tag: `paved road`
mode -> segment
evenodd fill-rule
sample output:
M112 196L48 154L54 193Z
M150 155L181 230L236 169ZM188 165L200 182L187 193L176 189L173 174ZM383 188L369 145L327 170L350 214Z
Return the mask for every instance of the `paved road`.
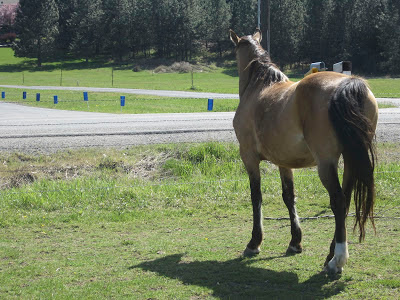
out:
M214 112L202 113L174 114L146 114L142 115L112 114L68 111L30 107L15 104L0 102L0 151L54 152L61 149L87 147L124 147L132 145L161 143L182 142L227 141L237 141L232 126L233 112L218 113ZM391 141L400 142L400 108L381 109L377 135L378 141Z
M53 152L59 149L100 146L109 147L122 147L132 145L158 143L187 142L198 142L214 140L234 141L235 137L232 127L233 113L218 113L170 114L146 114L142 115L112 114L66 111L31 107L15 104L0 102L0 151L36 151Z

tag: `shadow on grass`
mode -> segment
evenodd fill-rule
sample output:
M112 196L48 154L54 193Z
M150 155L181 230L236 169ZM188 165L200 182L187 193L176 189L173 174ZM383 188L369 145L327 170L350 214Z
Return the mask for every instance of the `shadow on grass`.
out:
M224 69L222 73L229 76L234 77L238 77L239 75L238 76L238 71L236 67L234 68Z
M298 299L302 298L323 299L337 294L344 290L345 286L344 282L333 281L323 273L316 274L304 282L300 283L297 274L285 271L279 272L273 271L268 269L251 267L251 264L258 260L252 259L243 259L239 258L223 262L215 261L204 261L188 262L182 261L183 254L176 254L140 264L129 268L129 269L138 268L152 272L156 272L160 275L179 280L184 284L195 285L209 288L213 290L213 296L224 298L259 298L268 299L272 298L287 299Z

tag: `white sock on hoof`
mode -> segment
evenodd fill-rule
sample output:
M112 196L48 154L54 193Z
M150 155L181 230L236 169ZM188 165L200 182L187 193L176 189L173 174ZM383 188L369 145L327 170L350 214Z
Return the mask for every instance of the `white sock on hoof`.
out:
M334 256L328 264L329 269L335 272L341 272L349 257L347 242L343 242L345 243L336 243L335 247Z

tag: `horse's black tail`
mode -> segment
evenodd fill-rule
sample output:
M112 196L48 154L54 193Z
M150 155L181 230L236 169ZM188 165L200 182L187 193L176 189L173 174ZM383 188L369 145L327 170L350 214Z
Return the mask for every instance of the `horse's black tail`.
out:
M329 109L329 116L338 137L343 147L343 155L345 164L348 164L354 184L354 195L356 219L354 230L358 225L360 232L360 241L365 238L365 224L369 217L374 228L373 212L375 195L374 180L374 170L376 158L374 139L375 135L373 127L370 120L363 114L364 102L367 99L369 91L367 85L364 80L356 77L349 77L342 81L334 93L331 99Z

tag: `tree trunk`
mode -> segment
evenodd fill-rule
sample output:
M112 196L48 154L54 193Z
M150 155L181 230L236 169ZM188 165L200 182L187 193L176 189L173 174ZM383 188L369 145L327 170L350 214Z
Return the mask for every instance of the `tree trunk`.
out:
M42 66L42 54L41 43L41 39L40 37L38 41L37 56L37 64L39 68Z

